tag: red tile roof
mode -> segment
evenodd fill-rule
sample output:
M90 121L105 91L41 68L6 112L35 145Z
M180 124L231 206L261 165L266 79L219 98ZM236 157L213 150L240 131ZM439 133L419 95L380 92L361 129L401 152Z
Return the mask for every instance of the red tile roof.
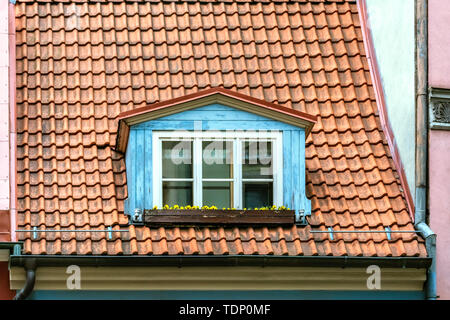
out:
M414 233L394 233L389 241L384 233L336 234L332 241L328 234L311 234L310 230L384 230L385 225L395 230L413 230L403 191L380 123L363 42L356 3L344 1L285 1L121 2L21 2L16 4L18 172L19 228L92 229L112 226L116 229L128 222L123 212L123 202L127 195L124 157L110 148L115 144L119 113L215 87L221 87L316 116L317 122L308 138L306 154L308 196L312 201L313 212L308 227L274 228L165 228L129 227L129 233L115 233L110 241L104 233L40 233L38 239L32 239L31 233L20 233L27 254L127 255L132 254L231 254L350 256L426 256L423 240Z

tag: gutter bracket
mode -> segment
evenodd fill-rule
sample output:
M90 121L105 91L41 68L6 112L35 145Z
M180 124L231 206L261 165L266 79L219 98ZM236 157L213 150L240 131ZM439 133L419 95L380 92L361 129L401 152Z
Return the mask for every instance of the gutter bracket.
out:
M32 237L35 241L38 237L37 227L35 225L32 230L33 230L32 235Z
M295 209L295 224L298 225L303 226L307 225L306 217L304 209Z
M386 234L388 241L392 240L391 233L391 229L388 225L387 227L385 227Z
M332 227L328 227L329 234L330 240L334 241L332 240L334 240L333 229Z
M107 229L108 230L107 233L108 240L112 240L112 227L110 226L108 226Z

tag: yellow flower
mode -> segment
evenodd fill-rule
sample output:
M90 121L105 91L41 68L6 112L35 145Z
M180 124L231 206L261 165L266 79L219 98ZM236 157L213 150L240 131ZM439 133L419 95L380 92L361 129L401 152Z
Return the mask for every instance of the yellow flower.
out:
M155 206L154 205L153 210L157 210L158 208L159 207Z
M169 210L169 207L166 203L166 206L165 204L163 208L167 210L168 208Z

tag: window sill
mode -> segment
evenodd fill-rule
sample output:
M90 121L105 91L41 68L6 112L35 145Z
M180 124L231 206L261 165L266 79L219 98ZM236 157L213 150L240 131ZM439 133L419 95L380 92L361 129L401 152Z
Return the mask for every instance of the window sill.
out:
M291 225L295 223L295 212L292 210L215 210L201 209L192 210L186 209L182 210L164 209L156 210L144 210L144 224L148 226L196 226L200 225L204 226L211 225L261 225L268 226Z

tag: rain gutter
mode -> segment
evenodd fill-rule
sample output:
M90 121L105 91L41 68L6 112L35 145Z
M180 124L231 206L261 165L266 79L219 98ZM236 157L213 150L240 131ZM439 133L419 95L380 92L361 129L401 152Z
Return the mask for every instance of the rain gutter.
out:
M428 147L428 64L428 0L416 0L415 17L416 63L416 162L415 166L416 170L415 180L416 180L415 192L416 196L415 225L416 230L420 231L426 242L426 246L428 254L432 258L432 264L428 270L427 277L427 281L425 285L426 299L433 300L437 298L436 285L436 235L431 229L427 223L427 193Z
M14 298L15 300L26 299L33 290L36 278L36 269L39 267L65 267L72 265L94 267L156 267L160 266L183 267L199 266L203 267L226 266L230 267L235 266L268 267L280 266L287 267L315 267L366 268L371 265L376 265L382 268L416 268L421 269L428 268L431 263L431 259L426 257L342 257L316 256L312 257L298 256L270 256L266 255L256 256L242 256L238 255L222 256L209 256L205 255L191 256L77 256L67 255L55 256L21 255L15 247L14 254L10 256L10 266L15 266L24 267L26 271L26 281L24 287L18 292Z
M36 263L36 259L30 258L32 259L28 259L24 262L24 266L26 273L26 279L25 284L23 288L17 292L13 300L24 300L30 295L34 288L36 277L36 270L37 266Z
M335 267L348 268L366 267L373 265L389 268L428 268L431 263L431 259L427 257L350 257L346 256L342 257L318 256L272 256L268 255L248 256L237 255L221 256L198 255L194 256L80 256L66 255L54 256L32 255L19 255L15 254L10 256L10 266L26 266L28 260L33 260L36 267L53 266L52 267L73 265L98 267L113 266L126 266L130 267L145 266L173 266L177 267L200 266L243 266L266 267L276 266L293 267Z

